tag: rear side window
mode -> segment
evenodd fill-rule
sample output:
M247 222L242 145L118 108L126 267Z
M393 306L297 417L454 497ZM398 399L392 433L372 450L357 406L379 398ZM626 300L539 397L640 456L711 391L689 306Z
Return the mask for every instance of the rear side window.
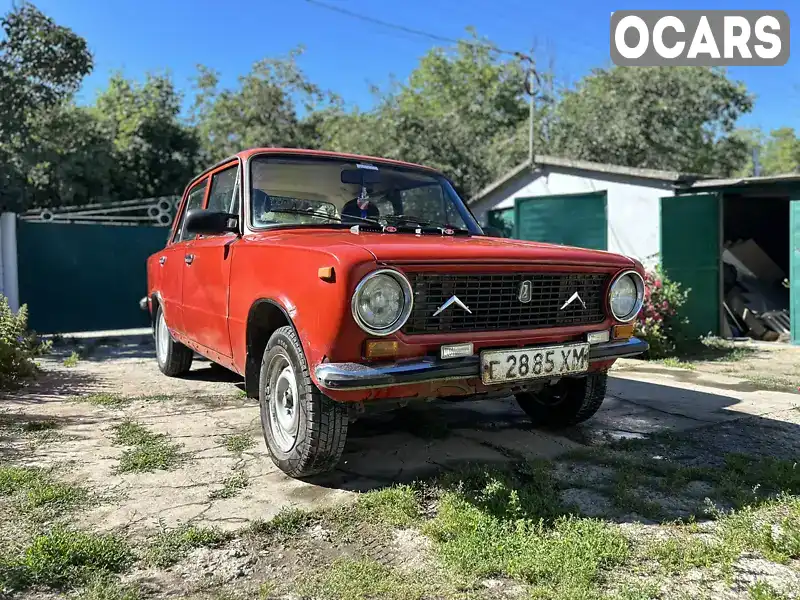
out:
M181 217L181 222L176 234L174 241L182 241L190 238L190 234L185 232L185 224L186 216L189 210L197 208L202 208L203 201L205 196L205 192L207 184L207 178L190 190L186 204Z
M236 194L237 182L238 164L217 173L212 177L212 181L207 210L222 212L232 212L234 199L239 197Z

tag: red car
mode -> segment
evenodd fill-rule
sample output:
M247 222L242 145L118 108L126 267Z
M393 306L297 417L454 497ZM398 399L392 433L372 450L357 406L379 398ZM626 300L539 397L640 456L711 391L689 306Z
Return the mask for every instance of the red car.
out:
M604 399L608 369L617 358L643 353L648 345L632 336L632 322L642 306L644 291L642 264L608 252L490 237L483 230L448 180L434 169L392 160L318 151L273 148L247 150L208 169L188 183L167 247L147 259L148 291L145 304L152 317L159 367L164 374L177 377L189 371L194 351L244 377L247 395L259 400L264 438L275 463L290 476L307 476L333 469L343 452L349 421L371 407L401 405L415 399L479 399L512 395L537 424L553 427L571 426L592 417Z

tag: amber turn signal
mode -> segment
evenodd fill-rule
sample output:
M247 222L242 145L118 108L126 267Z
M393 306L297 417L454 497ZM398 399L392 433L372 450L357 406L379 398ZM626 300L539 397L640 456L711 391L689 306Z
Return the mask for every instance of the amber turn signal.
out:
M627 339L633 336L634 325L631 323L620 325L615 325L613 329L614 333L613 334L614 339Z
M367 340L365 347L365 358L370 359L393 357L397 355L399 348L399 342L395 341L379 340Z
M318 270L318 276L322 281L334 283L335 281L335 272L334 268L329 266L330 267L320 267Z

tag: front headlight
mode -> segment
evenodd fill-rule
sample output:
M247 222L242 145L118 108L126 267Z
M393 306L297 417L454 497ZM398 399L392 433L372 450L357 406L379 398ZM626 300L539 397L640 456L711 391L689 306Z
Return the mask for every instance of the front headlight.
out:
M610 287L609 298L609 304L613 315L618 321L627 322L633 320L642 308L644 296L644 283L642 277L635 271L627 271L618 275Z
M362 279L356 288L352 300L352 312L355 320L363 330L372 335L385 336L395 332L404 325L410 314L413 302L411 287L407 279L400 272L389 269L383 269L371 273Z

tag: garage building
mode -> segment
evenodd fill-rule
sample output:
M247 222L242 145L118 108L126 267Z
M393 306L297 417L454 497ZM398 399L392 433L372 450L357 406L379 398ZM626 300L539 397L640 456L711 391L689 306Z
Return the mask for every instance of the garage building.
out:
M761 330L762 325L753 321L753 313L761 320L772 318L780 329L787 324L783 311L789 316L792 343L800 342L800 174L727 179L714 179L692 174L620 166L536 155L493 183L469 200L470 208L481 223L499 228L509 237L607 250L636 258L649 268L660 262L669 276L691 290L685 309L692 335L714 334L728 336Z

